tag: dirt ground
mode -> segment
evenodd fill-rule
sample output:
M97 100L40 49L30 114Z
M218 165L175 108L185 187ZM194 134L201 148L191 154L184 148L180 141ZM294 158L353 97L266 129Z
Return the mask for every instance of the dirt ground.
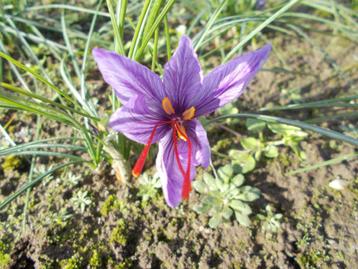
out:
M24 197L19 198L0 214L1 225L0 265L11 268L234 268L353 268L358 262L358 159L346 161L307 172L288 175L290 171L337 157L354 153L354 147L340 143L334 144L331 140L311 134L300 144L308 159L301 161L288 147L280 147L279 158L262 160L255 170L246 176L247 184L261 189L262 197L253 203L252 225L246 228L234 221L221 224L217 229L208 228L208 218L193 212L192 206L200 197L195 191L190 200L174 210L165 205L161 192L147 202L142 202L138 196L138 184L132 180L125 186L119 184L109 166L105 165L93 173L89 168L75 166L64 172L47 179L32 192L28 209L28 224L23 232L21 228L23 217ZM287 104L288 96L296 93L287 89L301 89L297 92L307 100L316 100L335 96L344 92L349 94L353 83L357 86L357 74L335 77L335 70L322 52L296 39L272 39L273 46L284 55L285 62L291 72L261 72L238 103L240 111L255 111L269 104ZM18 168L12 171L0 170L0 196L1 200L27 180L28 164L22 160ZM357 52L348 41L338 38L327 43L326 50L341 68L352 63L352 53L357 56ZM268 204L272 205L278 213L282 213L281 227L277 233L268 234L262 227L262 222L255 217ZM74 208L71 198L80 190L89 194L91 203L83 213ZM238 145L239 137L214 129L209 132L211 145L215 145L218 140L228 136L233 145ZM336 178L344 179L348 184L342 191L334 190L327 185ZM22 133L30 132L29 125L17 119L16 132L20 140ZM305 118L316 114L311 110L298 115L288 111L287 117ZM231 127L244 136L247 131L242 122ZM67 132L63 127L53 124L47 128L61 132ZM219 166L226 162L213 154L214 165ZM68 173L81 176L77 182L70 182ZM277 66L276 58L272 57L265 68ZM49 166L54 160L39 159L43 166ZM333 122L331 127L338 128L342 122ZM328 40L317 38L322 46Z

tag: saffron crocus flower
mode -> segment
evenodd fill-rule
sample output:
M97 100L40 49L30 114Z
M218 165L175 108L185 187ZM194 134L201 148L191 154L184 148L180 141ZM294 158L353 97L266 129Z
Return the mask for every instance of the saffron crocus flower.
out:
M145 160L152 143L159 143L159 148L156 163L157 169L160 175L164 196L168 205L175 208L183 199L188 199L191 188L191 182L195 176L195 167L200 165L206 168L210 164L211 156L210 147L206 132L198 119L199 117L210 113L239 97L266 59L271 49L269 44L258 50L242 55L216 68L205 76L202 75L202 71L196 54L188 37L182 36L177 49L170 61L165 65L163 79L143 65L110 51L98 48L93 49L93 55L106 82L112 86L122 105L110 118L109 125L114 130L122 133L130 139L145 145L132 171L133 176L139 176L143 168Z

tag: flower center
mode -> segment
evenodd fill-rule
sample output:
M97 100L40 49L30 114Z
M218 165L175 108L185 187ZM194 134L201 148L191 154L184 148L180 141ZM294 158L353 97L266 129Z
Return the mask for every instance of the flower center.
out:
M166 114L171 116L174 115L175 115L175 111L169 98L168 97L164 97L162 101L162 107ZM180 118L183 120L190 120L194 118L196 110L194 106L191 106L191 107L185 110L182 114Z
M182 195L181 193L183 199L188 199L191 188L191 182L190 178L191 170L192 146L191 142L182 121L188 121L194 118L195 114L195 107L191 107L185 110L180 117L176 116L175 110L169 98L165 97L162 101L162 107L167 115L171 116L171 119L167 121L163 121L154 126L147 143L143 149L132 170L132 175L137 178L141 173L144 166L145 160L148 154L156 131L158 126L168 124L172 128L174 152L174 156L180 172L183 176ZM180 139L187 143L188 153L187 166L185 171L179 157L178 144Z

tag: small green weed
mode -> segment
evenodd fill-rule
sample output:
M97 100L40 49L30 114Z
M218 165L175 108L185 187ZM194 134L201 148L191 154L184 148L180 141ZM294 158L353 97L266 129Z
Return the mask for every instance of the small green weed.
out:
M203 180L198 180L193 183L193 187L203 196L198 204L194 205L194 210L200 214L207 214L211 217L209 221L209 225L212 229L216 227L225 220L230 220L233 214L237 220L241 225L250 226L250 220L248 216L253 212L247 202L251 202L259 198L260 194L260 190L254 187L248 186L242 186L245 180L243 174L236 174L232 165L227 165L222 167L218 171L218 178L214 178L211 174L205 172L203 176Z

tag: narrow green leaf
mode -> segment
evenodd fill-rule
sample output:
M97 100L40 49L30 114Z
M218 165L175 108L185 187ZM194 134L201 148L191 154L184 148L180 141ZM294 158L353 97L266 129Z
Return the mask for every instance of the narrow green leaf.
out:
M153 24L155 20L158 15L160 8L163 2L163 0L154 0L154 2L151 9L147 22L145 26L144 32L143 32L144 34L148 32L150 28Z
M323 100L312 102L307 102L299 104L292 104L284 106L268 108L263 108L259 110L261 111L271 111L290 110L307 109L316 108L337 107L358 107L358 104L351 104L348 102L358 99L358 95L354 95L352 96L344 97L340 98L336 98Z
M327 129L314 125L299 121L293 120L272 116L256 114L248 113L240 113L238 114L230 115L226 115L215 118L207 122L208 124L229 118L254 118L269 122L277 123L281 123L298 127L303 129L312 131L328 137L346 142L355 146L358 146L358 140L350 136L345 135L335 131Z
M160 13L154 22L152 26L149 30L148 33L145 33L141 46L138 50L137 54L135 55L135 59L137 60L141 58L143 53L147 46L149 41L153 35L155 31L159 26L159 25L167 14L175 2L175 0L169 0L165 5Z
M169 61L171 57L171 53L170 40L169 30L168 21L167 14L164 18L164 31L166 43L167 57L167 61Z
M99 121L99 119L92 116L84 112L79 111L70 107L51 100L40 95L34 93L30 91L27 91L15 86L9 84L4 82L0 82L0 86L4 88L23 95L34 98L41 101L52 105L62 109L65 111L69 111L90 118L94 120Z
M132 41L130 49L128 55L129 59L130 57L131 59L135 57L138 47L139 49L139 44L141 40L142 34L145 27L145 24L148 16L150 12L150 8L151 0L145 0L141 13L139 17L137 25L135 31Z
M198 49L201 45L203 41L206 37L209 31L213 25L219 15L223 9L226 5L227 4L227 0L226 0L221 3L221 4L210 17L210 18L205 28L202 32L198 41L196 43L194 40L195 45L194 46L194 50L198 50Z
M93 18L91 22L90 28L87 39L84 52L82 61L81 74L81 79L80 83L81 87L81 94L82 98L86 103L90 110L92 115L97 116L97 113L95 109L94 105L88 97L87 95L88 95L86 86L85 81L86 77L85 74L88 54L92 37L95 25L97 20L98 12L101 6L102 6L102 1L104 0L100 0L97 6L96 11L97 11Z
M257 34L263 30L266 26L270 24L289 9L301 0L292 0L289 2L262 23L252 31L244 38L239 42L239 44L234 47L226 56L224 60L225 61L226 61L236 54L238 50L239 50L249 41Z
M58 88L39 74L34 71L30 68L24 65L10 56L0 51L0 57L1 57L10 62L21 69L29 73L35 77L38 80L42 82L48 86L57 93L61 96L63 97L69 102L75 105L77 105L72 99L72 98L63 91Z
M123 55L125 55L124 47L121 35L119 24L116 19L116 18L113 6L112 0L106 0L109 13L112 25L115 41L115 51L120 54ZM123 27L121 24L121 28Z
M0 156L4 156L14 154L25 152L30 152L31 155L34 155L36 151L37 153L36 149L40 149L59 148L66 149L74 151L80 150L84 152L85 148L81 146L68 144L47 144L40 141L36 141L28 143L21 144L0 150ZM35 150L35 151L29 151L31 150ZM46 140L41 140L44 141Z
M120 35L120 39L122 42L123 45L124 31L124 26L125 18L127 10L127 0L120 0L121 5L120 6L119 17L118 22L118 26ZM124 52L123 54L125 54Z
M285 174L289 176L294 175L300 173L306 173L310 171L318 169L325 166L338 164L344 161L349 161L357 158L358 157L358 153L352 153L354 154L350 154L342 156L341 156L325 161L318 163L314 165L306 166L302 168L290 171L287 173Z
M158 59L158 48L159 32L159 28L157 28L154 35L153 53L152 61L152 65L151 68L154 73L155 71Z

